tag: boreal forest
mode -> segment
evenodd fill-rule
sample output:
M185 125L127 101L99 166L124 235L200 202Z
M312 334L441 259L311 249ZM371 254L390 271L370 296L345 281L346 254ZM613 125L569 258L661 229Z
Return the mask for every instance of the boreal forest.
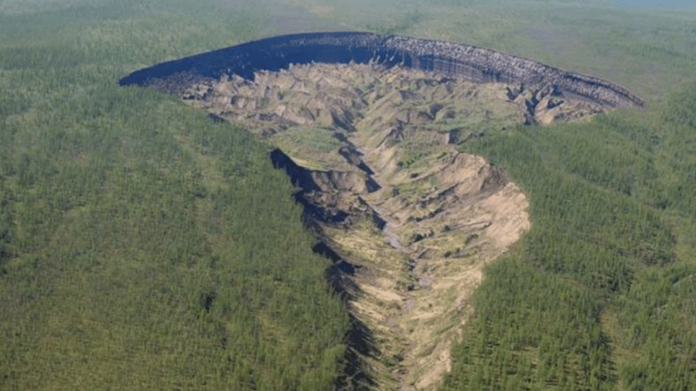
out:
M696 7L635 7L599 0L371 0L201 0L0 0L0 390L551 390L696 390ZM444 175L421 180L430 163L443 157L478 155L485 189L491 178L513 184L528 219L513 240L494 249L495 235L455 230L465 213L431 231L385 230L393 220L354 220L355 227L314 224L298 196L298 183L271 158L277 147L319 173L335 158L326 151L342 146L323 125L264 136L250 114L241 120L209 114L215 104L185 104L180 96L138 86L120 86L118 81L128 74L156 64L277 35L321 31L366 31L475 45L617 83L643 99L642 106L585 111L581 119L546 123L512 121L518 106L494 101L503 87L453 86L489 101L467 104L427 129L440 135L455 128L458 135L433 148L425 135L390 143L400 146L403 181L384 192L425 205L419 192L440 186ZM419 84L383 70L373 80L350 69L340 72L363 89L374 88L376 97L425 94ZM477 274L449 291L436 285L473 264ZM386 250L414 248L434 242L432 251L398 259ZM412 301L401 297L420 297L432 320L408 315ZM313 71L297 68L311 91ZM343 94L335 80L323 75L333 94ZM429 209L407 222L423 226ZM372 290L387 280L394 294ZM414 108L404 99L389 103L404 110ZM382 106L359 115L386 116ZM458 303L452 312L439 301ZM392 205L385 201L380 210L384 216ZM336 290L337 277L348 289ZM278 96L294 97L291 88ZM336 269L350 264L350 274ZM466 296L453 292L466 286Z

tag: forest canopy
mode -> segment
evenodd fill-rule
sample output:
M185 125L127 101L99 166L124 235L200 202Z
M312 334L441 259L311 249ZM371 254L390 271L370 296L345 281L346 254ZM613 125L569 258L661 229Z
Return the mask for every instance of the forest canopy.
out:
M116 81L128 73L156 63L282 33L341 29L386 32L466 43L508 52L565 69L593 74L625 86L646 100L647 109L616 111L583 123L496 129L459 145L459 150L484 156L507 172L529 196L532 230L503 258L491 264L475 296L473 314L452 351L452 367L441 389L684 390L696 388L696 304L693 277L696 272L696 85L692 84L696 60L694 12L623 9L598 1L438 1L356 0L350 2L228 1L9 1L0 1L0 341L0 390L148 389L325 390L345 386L346 336L351 324L347 308L325 281L329 261L311 252L316 239L303 227L289 180L268 161L269 148L235 124L217 122L169 97L146 89L117 87Z

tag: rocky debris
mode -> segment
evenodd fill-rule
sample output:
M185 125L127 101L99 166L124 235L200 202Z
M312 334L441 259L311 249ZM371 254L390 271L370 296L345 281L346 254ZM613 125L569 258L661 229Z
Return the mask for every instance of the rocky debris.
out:
M597 78L564 71L529 60L479 47L447 42L393 36L386 39L385 45L396 50L400 50L409 54L414 67L438 71L450 74L463 75L471 80L482 82L514 82L532 85L543 85L583 97L595 103L612 106L642 106L642 100L625 89Z
M181 92L181 96L192 105L208 108L216 116L246 123L265 137L272 138L290 129L311 128L329 129L340 146L338 153L349 167L359 167L368 177L374 173L364 161L362 154L349 139L350 134L355 133L357 124L376 130L370 142L370 148L390 149L398 143L413 144L418 140L421 146L432 144L457 144L485 134L487 126L525 124L548 124L553 122L574 120L605 111L601 105L564 96L561 91L551 86L531 88L523 84L475 84L454 78L443 78L436 73L384 67L377 65L333 65L295 66L285 72L259 72L254 81L224 76L218 81L206 80ZM383 172L396 170L412 163L409 159L393 161L389 158L391 167L378 166L373 168ZM320 76L307 68L323 69L318 83L306 80L307 75ZM369 187L375 191L381 186L368 179ZM500 103L481 107L480 101ZM358 86L347 83L343 74ZM304 147L317 144L309 140Z

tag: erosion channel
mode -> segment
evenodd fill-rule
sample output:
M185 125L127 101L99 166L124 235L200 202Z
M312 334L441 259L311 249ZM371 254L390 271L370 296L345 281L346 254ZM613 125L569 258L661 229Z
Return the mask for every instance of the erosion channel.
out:
M525 83L512 77L482 80L439 69L417 69L378 61L335 63L290 62L284 66L271 64L252 72L192 73L190 68L176 71L171 63L161 78L133 74L123 84L149 85L178 94L185 103L210 111L212 117L240 123L276 148L270 156L275 166L286 170L296 188L295 198L305 206L305 218L321 240L314 248L335 263L328 273L330 283L342 294L363 336L350 344L351 361L361 363L346 374L355 386L372 381L380 390L420 390L436 388L450 367L450 349L471 312L470 296L482 279L482 268L507 250L529 227L528 200L516 184L508 180L504 172L481 157L459 152L457 145L491 130L514 129L517 124L548 123L586 118L615 106L641 103L621 88L617 98L603 90L594 94L604 99L595 99L548 82Z

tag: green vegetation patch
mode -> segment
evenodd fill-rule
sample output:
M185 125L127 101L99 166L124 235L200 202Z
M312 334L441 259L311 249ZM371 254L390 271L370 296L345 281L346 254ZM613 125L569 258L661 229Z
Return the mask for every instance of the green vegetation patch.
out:
M695 136L693 122L695 117L693 88L674 95L668 106L645 113L626 112L600 116L588 123L519 128L515 133L495 133L464 145L466 149L489 157L507 170L529 195L532 228L512 254L486 269L486 277L475 297L476 314L461 343L453 352L455 365L443 389L553 389L632 390L655 389L688 389L696 383L696 370L693 359L696 349L696 332L692 321L696 313L690 281L696 273L696 263L693 255L694 231L688 228L696 206L693 172Z
M336 156L341 143L334 135L335 130L323 128L293 127L271 137L269 141L272 145L275 145L286 153L293 157L303 157L303 162L308 163L307 168L322 170L337 166L343 163L341 156ZM336 164L329 165L325 162L328 160L334 160ZM308 158L313 161L307 161Z
M202 113L186 108L170 97L140 88L118 88L116 82L125 72L154 61L232 43L245 38L235 30L249 28L243 15L207 18L207 28L197 24L200 8L188 14L162 3L152 9L134 2L0 17L0 241L0 390L144 389L330 390L343 369L344 338L349 327L347 310L325 282L327 260L312 254L313 236L300 224L301 207L290 198L292 188L284 173L273 168L268 157L269 150L246 131L230 124L215 124ZM17 20L40 28L25 35L11 29L28 30Z
M327 289L324 279L325 261L309 253L310 236L301 227L285 176L269 167L267 149L233 126L212 124L207 118L149 90L115 88L118 77L153 63L303 28L365 29L464 42L528 57L567 69L594 74L627 86L653 104L692 75L696 57L693 13L627 9L567 1L433 1L426 6L416 1L313 2L309 5L267 0L248 6L239 2L129 1L34 1L0 1L0 332L0 389L236 389L331 389L341 367L348 320L343 306ZM463 150L486 155L509 172L529 196L533 229L508 256L489 267L474 304L476 311L453 355L452 370L443 389L687 390L696 387L696 343L694 286L696 242L696 94L686 87L663 107L601 116L586 124L522 128L505 134L492 131L464 143ZM483 117L471 122L444 124L477 132ZM328 139L311 148L330 148Z

